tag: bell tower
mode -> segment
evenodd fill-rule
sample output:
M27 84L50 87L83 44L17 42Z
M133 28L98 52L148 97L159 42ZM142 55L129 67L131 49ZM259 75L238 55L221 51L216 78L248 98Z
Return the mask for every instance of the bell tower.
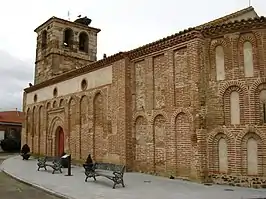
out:
M35 31L37 34L37 42L36 55L34 84L38 84L48 80L63 73L76 69L89 64L93 62L97 61L97 35L100 31L100 29L90 27L91 19L85 17L77 19L73 22L66 20L54 17L52 17L44 23L35 29Z

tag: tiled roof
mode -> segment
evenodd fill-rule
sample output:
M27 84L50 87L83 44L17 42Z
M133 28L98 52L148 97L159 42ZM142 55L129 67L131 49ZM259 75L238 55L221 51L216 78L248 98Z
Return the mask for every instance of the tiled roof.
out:
M22 123L22 122L24 118L24 113L19 111L3 111L5 112L0 112L0 122L11 123Z
M229 22L221 24L213 25L209 27L204 27L201 29L201 33L206 37L212 36L213 35L217 36L221 35L235 32L241 30L260 29L265 29L266 25L266 18L263 16L259 17L253 18L238 20Z

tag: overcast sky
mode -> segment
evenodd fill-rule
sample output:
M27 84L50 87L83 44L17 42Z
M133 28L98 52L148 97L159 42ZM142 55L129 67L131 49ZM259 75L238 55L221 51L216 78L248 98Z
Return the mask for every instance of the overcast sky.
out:
M52 16L68 19L67 14L69 10L71 20L75 20L77 15L87 16L92 19L91 26L102 29L98 36L98 59L102 57L103 53L110 55L120 51L129 50L172 34L189 27L198 25L230 13L244 8L248 6L249 0L161 0L68 0L9 0L1 4L0 9L0 25L1 25L0 38L0 110L13 110L17 108L21 110L23 88L27 87L29 82L33 82L34 63L35 59L36 35L33 30L42 23ZM251 0L253 6L259 15L266 15L266 0Z

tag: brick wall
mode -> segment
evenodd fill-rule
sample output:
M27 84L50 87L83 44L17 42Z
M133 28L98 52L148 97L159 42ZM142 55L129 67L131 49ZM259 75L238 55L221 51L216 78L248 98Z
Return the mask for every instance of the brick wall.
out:
M264 87L265 81L266 31L261 29L242 33L238 32L223 34L218 37L204 36L199 34L198 38L176 44L163 50L158 50L146 55L131 58L126 57L112 63L112 83L107 85L33 104L27 106L27 122L23 131L26 142L30 144L36 153L40 147L40 153L56 155L56 127L63 127L65 134L65 150L72 153L75 159L85 159L90 152L96 161L105 161L126 164L128 169L143 172L168 176L172 175L183 178L188 178L196 180L212 180L216 183L235 184L239 186L260 186L265 184L266 143L265 126L262 122L262 113L260 100L258 99L259 93ZM244 72L244 59L243 44L246 40L252 44L252 49L254 76L246 78ZM224 54L225 80L216 81L216 60L215 48L219 45L223 46ZM239 92L240 123L232 125L231 120L232 114L230 96L232 91ZM32 120L34 105L37 111L42 106L44 114L38 119ZM31 121L40 121L35 124L40 134L40 139L31 139L35 128ZM249 175L248 168L254 167L256 161L257 175ZM250 138L254 139L253 143L255 151L248 149L247 143ZM222 172L219 165L221 161L228 161L222 165L229 167ZM221 149L227 154L227 158L220 160ZM221 148L219 144L220 139L225 139L225 143Z
M198 39L161 52L157 52L153 55L136 60L133 60L132 84L135 84L133 91L133 124L132 137L134 145L133 154L133 165L134 170L151 173L155 173L167 176L172 175L187 178L199 178L200 174L200 156L202 152L197 145L197 136L195 130L195 120L193 116L200 108L198 86L200 74L200 60L199 56L201 52L200 44L202 40Z
M239 33L228 34L216 39L205 41L205 46L208 48L205 62L209 74L207 86L207 96L209 96L206 101L207 109L207 121L208 137L207 141L208 149L208 168L210 176L218 183L233 184L240 186L253 186L258 187L265 183L265 169L264 169L266 153L265 148L262 143L265 143L265 126L262 122L262 112L259 97L259 92L263 89L265 82L264 78L265 70L265 51L262 47L266 45L265 40L265 30L258 30L246 33ZM215 55L213 50L216 45L223 45L225 53L225 71L226 75L225 80L220 81L216 81L215 59ZM257 175L248 175L248 161L247 142L248 138L254 138L257 142L257 165L258 171ZM246 78L244 71L244 54L243 44L248 41L252 44L253 58L254 76ZM231 125L230 94L234 91L238 92L240 97L240 124ZM220 173L219 168L218 141L221 137L225 138L227 143L228 165L228 169L227 173Z

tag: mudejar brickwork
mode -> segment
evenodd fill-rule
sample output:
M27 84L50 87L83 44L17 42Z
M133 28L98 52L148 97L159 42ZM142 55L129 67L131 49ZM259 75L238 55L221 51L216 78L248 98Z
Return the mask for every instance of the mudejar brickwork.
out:
M79 21L73 22L53 17L40 26L35 30L38 35L36 57L35 84L25 89L23 106L26 116L22 136L23 143L28 143L36 154L58 155L63 150L71 154L75 160L84 160L90 152L94 160L99 161L125 164L128 170L168 176L172 176L200 181L210 181L234 185L260 187L266 186L266 36L266 18L258 16L252 7L245 9L196 27L185 30L173 35L130 51L119 53L97 61L97 34L101 31Z

